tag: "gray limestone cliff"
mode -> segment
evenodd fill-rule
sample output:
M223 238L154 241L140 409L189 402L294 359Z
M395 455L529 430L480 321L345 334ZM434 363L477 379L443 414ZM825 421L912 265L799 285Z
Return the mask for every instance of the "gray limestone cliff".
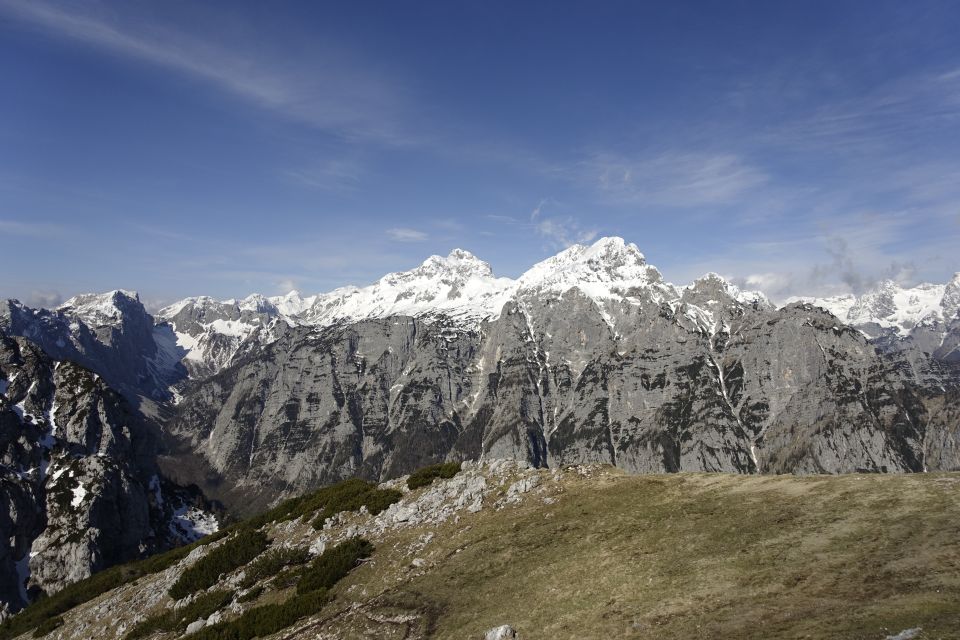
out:
M111 565L135 559L196 537L190 493L162 480L155 471L156 435L123 397L107 385L101 376L73 362L53 360L32 342L20 337L8 337L0 333L0 602L14 611L41 592L50 593Z

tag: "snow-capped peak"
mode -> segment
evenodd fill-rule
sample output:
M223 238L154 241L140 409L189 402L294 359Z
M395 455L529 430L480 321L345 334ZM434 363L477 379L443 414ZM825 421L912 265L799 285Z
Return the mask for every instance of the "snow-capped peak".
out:
M113 323L121 319L125 311L135 307L142 307L137 292L119 289L99 294L82 294L72 297L55 310L77 316L90 326L100 326Z
M293 290L282 296L275 296L268 298L269 301L280 315L288 317L293 317L302 313L313 305L317 301L317 296L303 297L298 290Z
M728 297L741 304L748 305L770 306L769 299L760 291L742 290L722 276L714 272L708 272L696 280L690 285L685 288L684 298L692 296L701 298L717 303L722 302L723 297Z
M339 321L346 321L395 315L419 315L439 313L472 321L495 315L513 292L513 281L507 278L496 278L488 264L467 251L455 248L447 257L433 255L413 270L388 274L373 284L364 288L346 287L318 296L311 308L304 313L304 323L324 325Z
M573 287L581 288L587 294L609 297L609 287L597 286L615 284L626 288L662 283L662 276L656 268L647 264L645 258L636 245L617 237L604 237L589 246L576 244L535 265L521 276L517 282L519 288L562 292Z
M797 301L808 302L826 309L846 323L859 327L872 336L879 331L893 331L903 336L919 325L928 322L949 321L956 317L960 304L960 273L947 285L924 283L911 287L903 287L890 280L881 282L872 290L860 295L849 294L822 298L791 298L788 302Z
M950 282L945 285L944 292L941 301L941 307L944 317L948 321L957 318L960 311L960 272L956 272Z
M481 260L468 251L460 249L455 249L447 256L432 255L428 258L418 267L410 271L391 273L383 277L379 282L388 285L393 286L399 283L426 277L433 277L453 281L462 281L473 277L480 278L493 278L493 273L489 264Z

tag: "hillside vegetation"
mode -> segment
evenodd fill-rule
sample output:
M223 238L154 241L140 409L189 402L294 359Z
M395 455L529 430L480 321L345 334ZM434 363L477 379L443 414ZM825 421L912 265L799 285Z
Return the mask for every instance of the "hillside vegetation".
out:
M230 620L256 620L299 607L286 628L267 625L273 639L342 638L481 638L487 629L509 623L523 640L562 638L815 638L884 639L912 628L913 639L960 638L960 474L812 476L750 476L711 474L629 476L609 467L577 467L561 470L535 470L502 461L481 466L465 464L462 472L410 491L403 478L382 489L403 492L403 498L374 516L367 508L334 516L319 532L312 526L316 513L298 512L296 518L261 524L273 547L259 563L277 568L277 577L265 577L262 568L250 572L259 579L244 579L243 568L224 576L208 590L237 589L235 598L198 637L222 638ZM186 561L61 614L65 623L54 631L64 638L84 638L98 617L110 620L99 637L120 637L145 615L166 616L174 601L164 592L186 572ZM304 605L304 593L324 594ZM302 550L309 549L316 558L310 565ZM280 548L301 550L276 557ZM224 548L234 536L209 547ZM191 555L214 552L200 546ZM180 637L169 632L152 638Z

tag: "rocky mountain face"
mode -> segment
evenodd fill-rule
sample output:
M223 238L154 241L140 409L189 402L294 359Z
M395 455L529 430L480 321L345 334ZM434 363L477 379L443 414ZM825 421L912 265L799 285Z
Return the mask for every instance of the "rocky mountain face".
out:
M287 327L270 341L240 351L215 375L189 386L167 426L182 455L198 458L197 475L187 475L229 503L247 509L345 477L389 478L443 459L517 458L539 466L605 462L636 473L693 470L742 472L897 472L960 467L955 439L956 418L940 416L950 402L929 403L949 378L932 370L931 359L921 354L928 378L918 381L902 349L894 356L817 305L796 303L777 310L762 294L741 291L713 273L684 288L668 284L635 247L617 239L604 239L590 247L573 247L492 290L489 268L459 251L447 259L433 258L411 273L390 275L365 290L352 290L347 299L362 296L380 302L318 324L307 320L320 299L328 310L332 294L298 306L298 315L275 314ZM411 296L404 287L412 282L431 287ZM393 293L408 315L385 303ZM464 283L473 281L473 294L463 297ZM436 311L441 297L449 314Z
M852 294L827 298L814 298L798 299L827 309L845 323L857 328L887 351L905 353L913 361L930 360L941 363L960 363L960 273L956 273L947 285L923 284L910 288L904 288L891 281L882 282L876 289L857 296ZM917 366L919 374L927 373L923 367Z
M759 293L742 291L713 273L687 286L670 285L633 244L607 237L589 246L574 246L532 267L516 280L495 277L488 265L464 250L430 258L412 271L390 274L366 287L347 287L316 296L250 297L243 300L186 299L150 317L134 295L123 292L77 297L54 311L30 310L11 300L0 313L0 330L32 339L54 360L79 362L158 422L165 449L156 461L164 475L182 484L195 483L239 513L249 513L278 499L350 476L383 480L441 460L512 458L540 467L602 462L633 472L709 471L798 473L899 472L960 468L955 357L960 281L903 292L889 291L842 301L797 301L779 309Z
M0 333L0 550L0 598L4 612L18 609L41 592L51 593L94 572L190 540L216 527L216 521L194 504L203 505L202 496L178 488L160 478L153 463L158 443L141 416L99 375L73 361L53 359L37 345L23 337L9 337ZM79 348L84 344L65 340L61 349Z
M0 331L9 336L20 336L30 339L54 360L70 360L96 372L113 388L138 405L145 399L160 402L172 399L171 386L187 377L187 371L181 361L188 353L177 346L175 335L168 325L155 322L134 293L119 290L106 293L77 296L55 310L31 309L14 300L6 300L0 307Z

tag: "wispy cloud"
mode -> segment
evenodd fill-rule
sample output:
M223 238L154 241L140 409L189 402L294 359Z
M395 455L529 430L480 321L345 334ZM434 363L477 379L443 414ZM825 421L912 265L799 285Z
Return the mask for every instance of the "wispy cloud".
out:
M122 18L123 10L109 14L98 12L96 5L70 4L68 8L39 0L0 0L0 11L54 34L95 46L123 57L140 59L208 82L211 86L231 93L256 106L346 138L371 140L391 144L402 144L410 141L399 114L405 108L405 93L400 85L354 59L349 51L331 48L304 52L297 60L278 58L248 41L239 46L203 39L180 30L163 29L160 25Z
M25 302L28 306L36 308L46 308L51 309L57 307L64 301L64 297L57 291L42 290L44 291L33 290Z
M848 97L826 101L798 117L787 118L757 134L767 144L786 145L803 149L823 149L831 154L856 155L872 154L880 150L890 151L891 147L901 148L914 142L917 134L929 133L932 129L955 126L960 120L960 72L953 71L945 73L916 73L893 78L872 88Z
M418 230L400 227L402 228L392 228L385 230L388 237L397 242L421 242L428 239L428 234Z
M548 217L544 216L544 210L549 201L548 199L541 199L529 216L530 223L538 236L547 240L554 249L563 249L573 244L591 242L599 233L594 229L584 229L578 221L571 216L558 217L554 216Z
M597 237L598 231L594 229L584 229L572 216L562 218L552 218L539 221L535 226L537 234L550 242L553 248L560 249L568 247L574 244L591 242Z
M916 284L925 265L917 261L916 256L955 270L952 247L955 243L955 232L938 236L930 234L914 239L905 247L900 245L906 231L917 223L911 211L860 212L823 218L811 230L774 240L747 239L726 250L703 256L697 261L684 256L685 262L664 270L666 276L687 283L710 269L726 274L739 286L762 291L775 301L782 302L792 296L823 296L847 293L861 293L874 287L883 280L892 280L905 285Z
M285 294L299 289L299 287L296 279L292 278L282 278L277 284L277 288L280 294Z
M729 203L766 182L768 178L763 171L734 154L688 153L670 152L651 157L632 157L609 153L598 153L581 163L580 175L595 186L605 199L621 203L659 205L674 207L693 207Z

